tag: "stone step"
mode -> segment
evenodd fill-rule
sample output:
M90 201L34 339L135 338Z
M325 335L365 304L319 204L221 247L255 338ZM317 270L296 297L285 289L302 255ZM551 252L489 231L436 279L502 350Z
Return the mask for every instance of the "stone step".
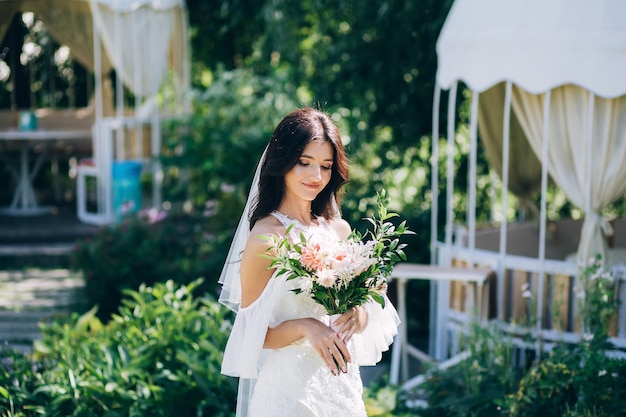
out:
M84 299L82 292L84 285L82 278L78 273L63 268L50 269L26 268L21 270L11 271L0 271L0 342L9 347L24 352L32 351L32 345L33 341L41 338L40 323L47 322L66 315L79 309Z
M0 245L0 256L31 256L35 255L52 256L60 256L69 255L74 249L74 243L60 243L50 243L10 244L12 245L4 244Z

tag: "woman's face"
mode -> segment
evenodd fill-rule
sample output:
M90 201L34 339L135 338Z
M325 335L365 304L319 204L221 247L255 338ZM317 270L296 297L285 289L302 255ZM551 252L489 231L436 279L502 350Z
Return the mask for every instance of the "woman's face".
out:
M297 163L284 177L286 193L286 199L296 198L309 201L313 201L329 182L331 177L334 158L334 154L332 145L325 141L315 141L306 145Z

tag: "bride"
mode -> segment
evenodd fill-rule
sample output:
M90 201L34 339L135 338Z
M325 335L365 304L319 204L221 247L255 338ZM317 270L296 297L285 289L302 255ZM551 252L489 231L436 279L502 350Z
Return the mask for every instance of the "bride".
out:
M286 115L276 128L259 163L248 201L233 241L220 281L223 287L219 300L235 310L237 314L224 354L221 373L240 378L237 405L237 417L299 417L303 416L366 417L359 365L376 365L396 334L399 318L392 304L387 299L384 309L374 301L347 311L332 323L323 308L306 295L291 291L296 285L270 268L270 260L262 256L268 250L268 242L258 236L284 236L288 226L292 225L289 237L296 238L302 233L321 242L345 240L351 232L349 224L341 218L336 197L341 188L348 180L348 163L338 128L324 112L311 108L303 108Z

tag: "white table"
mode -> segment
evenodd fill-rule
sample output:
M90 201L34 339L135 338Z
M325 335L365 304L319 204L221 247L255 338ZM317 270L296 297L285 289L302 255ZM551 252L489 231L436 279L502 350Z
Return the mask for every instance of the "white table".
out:
M404 382L401 388L409 390L424 382L424 375L418 375L408 380L408 360L410 355L424 362L431 363L437 363L432 357L408 343L406 328L406 285L408 280L417 279L433 281L456 281L463 282L469 285L470 289L471 304L475 307L479 318L487 316L487 302L489 291L489 277L495 272L489 268L477 267L449 267L424 264L401 263L394 267L390 278L397 281L398 313L401 319L398 334L393 342L390 375L390 384L397 385L400 381ZM467 352L462 352L443 362L438 364L438 368L446 368L467 358ZM446 330L442 326L435 331L439 335ZM448 317L443 317L441 321L445 321Z
M16 180L17 184L10 206L0 210L2 214L18 216L24 216L41 215L49 210L38 205L36 199L35 192L32 183L40 168L44 157L44 153L40 154L31 166L29 159L28 147L30 142L39 142L65 140L73 140L90 139L92 134L91 130L78 130L74 129L60 130L47 130L43 129L33 130L22 130L12 129L0 131L0 140L5 141L13 141L20 142L20 160L19 167L17 168L8 163L9 168Z

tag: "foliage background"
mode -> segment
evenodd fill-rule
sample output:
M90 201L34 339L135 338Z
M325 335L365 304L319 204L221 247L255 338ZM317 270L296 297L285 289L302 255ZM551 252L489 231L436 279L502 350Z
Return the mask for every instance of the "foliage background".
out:
M186 120L172 122L165 137L169 150L163 161L170 174L166 178L172 201L188 201L197 209L209 208L208 229L217 251L215 265L205 273L207 277L217 277L239 215L242 211L254 167L274 127L285 113L297 107L312 105L325 109L340 126L351 163L351 177L342 206L344 216L357 228L364 228L363 217L371 215L375 207L376 192L385 187L391 199L391 210L398 212L418 234L407 240L409 262L428 262L430 235L430 170L433 92L436 68L435 42L452 0L337 1L309 0L298 2L279 0L254 1L235 0L218 2L188 1L193 56L194 114ZM412 337L425 338L428 309L428 284L415 281L410 289L417 302L411 302L414 317ZM467 169L461 169L456 180L462 189L466 183ZM459 153L457 164L462 168L463 162Z

